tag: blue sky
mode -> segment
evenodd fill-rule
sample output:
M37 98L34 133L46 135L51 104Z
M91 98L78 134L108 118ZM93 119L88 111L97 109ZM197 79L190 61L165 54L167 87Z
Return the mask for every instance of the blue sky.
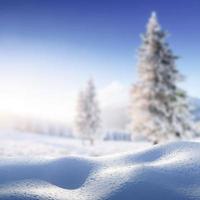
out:
M114 82L118 82L127 88L136 80L136 53L141 41L139 35L144 32L147 21L152 11L156 11L162 27L170 33L168 40L172 49L180 58L177 63L180 70L187 77L187 81L182 85L188 92L192 96L200 97L199 81L200 67L200 60L199 56L200 48L200 12L200 1L196 0L174 0L172 1L160 0L55 0L0 0L0 71L1 109L18 112L22 110L38 115L49 115L52 108L54 108L53 116L66 117L63 113L63 107L65 103L71 106L78 91L84 84L88 78L93 77L99 89L104 89ZM67 107L64 110L68 112L74 112Z

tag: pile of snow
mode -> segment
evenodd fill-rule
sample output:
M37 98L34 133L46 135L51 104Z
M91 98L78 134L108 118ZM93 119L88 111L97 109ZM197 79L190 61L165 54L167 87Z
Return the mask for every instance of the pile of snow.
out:
M82 157L72 156L56 159L31 159L17 158L19 159L7 158L1 159L0 164L0 199L7 200L25 199L34 200L43 199L48 200L52 199L57 200L119 200L125 199L130 200L134 199L139 200L143 200L147 199L152 200L196 200L200 199L200 143L196 142L177 142L165 145L159 146L137 153L125 153L113 156L95 157Z

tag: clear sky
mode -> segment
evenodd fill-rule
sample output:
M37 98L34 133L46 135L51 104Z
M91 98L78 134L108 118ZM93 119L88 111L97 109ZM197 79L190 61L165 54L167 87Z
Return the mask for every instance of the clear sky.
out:
M27 113L42 117L52 117L61 119L71 120L74 112L74 100L79 89L84 85L86 80L91 77L95 79L98 89L104 91L111 86L121 85L128 88L136 80L136 53L141 41L139 35L144 32L147 21L152 11L156 11L162 27L170 33L168 40L172 49L180 58L177 64L182 73L187 76L187 81L182 85L191 96L200 97L200 77L200 58L199 54L200 50L200 0L154 0L0 0L0 111L6 111Z

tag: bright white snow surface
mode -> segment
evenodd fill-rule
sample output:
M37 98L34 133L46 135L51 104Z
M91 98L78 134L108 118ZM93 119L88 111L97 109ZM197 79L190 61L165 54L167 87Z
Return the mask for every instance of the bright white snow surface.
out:
M151 146L151 144L146 142L131 142L123 141L125 142L119 141L96 141L92 147L87 141L84 146L81 141L76 139L71 138L67 138L55 136L51 136L39 134L27 133L8 131L0 131L0 157L15 156L26 156L55 157L53 158L64 157L70 155L99 156L120 153L129 151L134 152L140 151L146 148Z
M130 153L130 152L97 157L75 156L68 156L61 158L36 157L32 158L26 156L10 157L3 156L0 161L0 199L5 200L23 200L25 199L34 200L38 199L47 200L123 200L191 200L200 199L200 142L175 142L164 145L158 145L136 153Z

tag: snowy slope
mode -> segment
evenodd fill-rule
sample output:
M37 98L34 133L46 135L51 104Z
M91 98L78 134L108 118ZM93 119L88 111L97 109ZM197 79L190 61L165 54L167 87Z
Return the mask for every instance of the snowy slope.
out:
M196 200L200 199L200 143L196 142L177 142L161 146L157 146L138 153L126 153L101 157L82 157L72 156L56 159L34 159L30 160L21 157L17 159L11 158L5 158L0 160L0 199L4 200L29 199L41 199L48 200L52 199L65 200L131 200L146 200Z

